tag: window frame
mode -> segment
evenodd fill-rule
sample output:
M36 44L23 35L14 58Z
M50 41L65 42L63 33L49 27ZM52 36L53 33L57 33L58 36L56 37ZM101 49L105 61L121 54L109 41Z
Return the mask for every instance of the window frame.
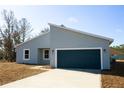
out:
M43 60L49 60L50 58L50 51L49 49L43 49ZM45 51L48 50L49 51L48 55L49 57L47 58L45 58Z
M23 60L30 60L30 54L30 49L23 49ZM28 50L29 52L28 56L29 56L28 58L25 58L25 54L26 56L25 51Z

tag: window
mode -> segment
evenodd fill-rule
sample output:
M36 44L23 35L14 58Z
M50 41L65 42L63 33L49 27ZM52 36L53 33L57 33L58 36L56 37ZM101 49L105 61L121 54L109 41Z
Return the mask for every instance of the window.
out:
M45 60L49 60L49 50L48 49L44 49L43 52L43 59Z
M25 60L29 60L30 58L30 53L29 49L24 49L23 58Z

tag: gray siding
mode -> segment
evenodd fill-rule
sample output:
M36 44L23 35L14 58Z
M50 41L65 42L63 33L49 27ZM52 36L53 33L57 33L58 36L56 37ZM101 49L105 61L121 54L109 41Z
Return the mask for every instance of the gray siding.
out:
M50 26L50 31L51 29L50 36L50 44L51 50L53 50L57 48L89 48L96 47L100 47L104 49L105 49L107 50L102 52L103 54L102 53L103 57L103 68L105 69L109 69L110 67L109 51L109 41L101 39L87 35L79 34L81 33L74 32L59 28L60 27ZM51 52L51 57L52 55L50 62L51 60L50 64L54 67L55 67L55 52L52 54Z
M17 54L15 55L17 55L16 59L17 63L25 63L34 64L38 64L38 59L39 61L38 57L39 59L38 54L38 48L50 48L49 43L50 38L49 40L49 34L47 34L49 33L45 34L41 36L40 36L37 38L35 38L31 40L24 43L22 44L24 45L21 45L16 48ZM30 49L30 60L23 60L23 49Z

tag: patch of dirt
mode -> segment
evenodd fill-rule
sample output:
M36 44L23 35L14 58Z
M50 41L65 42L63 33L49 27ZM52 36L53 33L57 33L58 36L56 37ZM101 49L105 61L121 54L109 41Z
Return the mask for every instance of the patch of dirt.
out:
M22 64L17 64L14 62L0 62L0 85L6 84L13 81L23 79L23 78L38 74L49 70L47 69L38 69L40 68L34 69L32 69L30 68L35 66Z
M102 80L101 78L102 82L102 87L105 88L124 88L124 61L122 62L123 61L119 62L116 62L112 64L111 70L107 71L102 71L102 78L101 76Z
M42 65L44 66L40 65L38 66L33 66L29 68L32 69L41 69L48 70L53 69L48 65Z

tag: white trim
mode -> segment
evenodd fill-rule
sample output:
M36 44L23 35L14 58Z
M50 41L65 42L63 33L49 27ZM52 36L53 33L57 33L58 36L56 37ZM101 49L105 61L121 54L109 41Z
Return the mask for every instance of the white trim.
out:
M50 49L44 49L43 50L43 60L50 60L50 53ZM49 52L49 58L44 58L44 54L45 56L44 52L45 54L45 50L48 50Z
M101 70L103 70L103 49L102 48L100 49L101 53Z
M57 50L59 49L55 49L55 68L57 68Z
M23 49L23 60L30 60L30 49ZM25 59L25 50L28 50L29 52L29 58L27 59Z
M86 49L91 50L95 49L93 50L98 49L100 50L100 54L101 58L100 56L101 60L100 59L101 63L101 70L103 70L103 61L102 52L102 48L100 47L91 47L89 48L56 48L55 51L55 66L57 69L57 50L88 50Z
M78 30L66 27L65 25L64 27L62 26L50 23L48 23L49 25L57 27L71 31L79 33L84 34L95 37L106 40L108 40L111 44L114 40L111 38L110 38L103 36L90 33Z

